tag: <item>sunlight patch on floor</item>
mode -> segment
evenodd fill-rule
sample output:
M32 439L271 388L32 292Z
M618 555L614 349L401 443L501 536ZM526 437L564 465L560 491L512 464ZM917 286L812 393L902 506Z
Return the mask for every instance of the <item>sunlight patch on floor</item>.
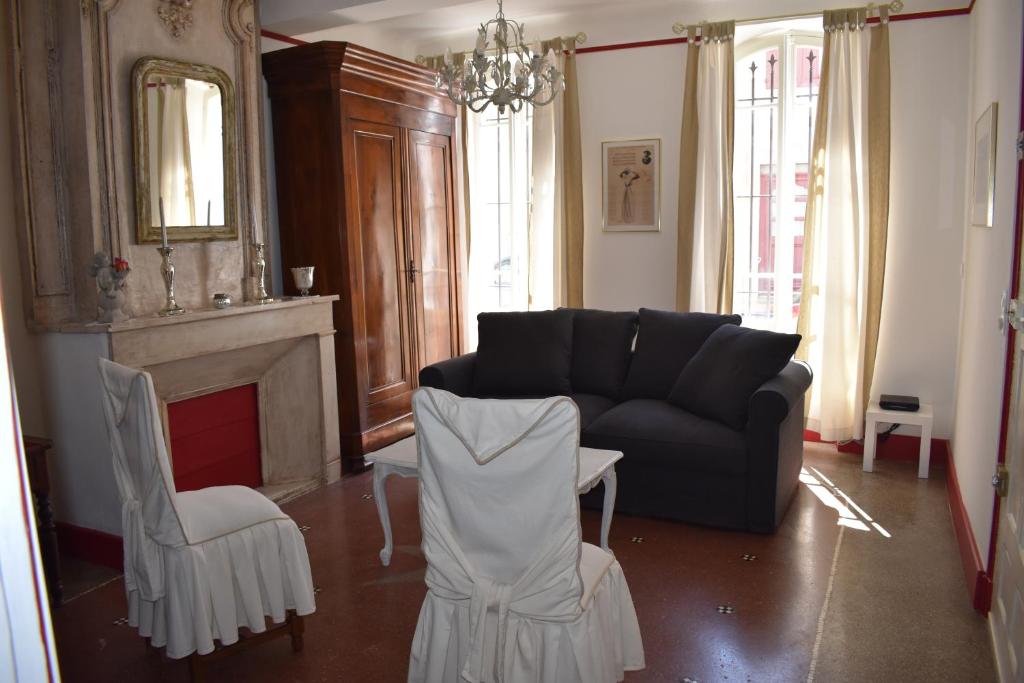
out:
M883 527L872 519L868 513L815 467L801 467L800 480L825 506L835 509L839 516L836 524L843 527L868 532L875 531L885 538L892 538L891 534Z

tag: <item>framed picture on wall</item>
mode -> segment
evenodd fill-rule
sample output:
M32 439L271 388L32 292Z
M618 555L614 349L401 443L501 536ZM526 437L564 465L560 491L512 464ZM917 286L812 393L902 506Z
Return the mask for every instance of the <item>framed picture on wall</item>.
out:
M971 224L976 226L991 227L993 223L993 207L997 121L997 103L993 102L977 120L974 129L974 149L973 188L971 203Z
M602 186L603 230L613 232L660 231L660 180L661 154L660 138L602 141Z

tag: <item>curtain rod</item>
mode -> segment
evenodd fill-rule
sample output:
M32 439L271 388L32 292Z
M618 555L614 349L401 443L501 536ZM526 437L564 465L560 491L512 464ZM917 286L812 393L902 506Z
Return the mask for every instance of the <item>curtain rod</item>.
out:
M819 11L760 17L738 20L734 23L738 25L745 24L756 24L795 19L821 16L823 11ZM903 10L904 4L902 0L894 0L886 5L891 13L896 14ZM675 22L672 27L673 32L678 35L682 35L687 32L687 25L682 22ZM874 3L870 3L866 8L870 13L878 10L878 6ZM699 25L709 23L705 21L698 24Z
M588 37L586 33L582 31L570 36L563 36L561 40L568 41L572 41L576 44L582 45L587 41ZM414 61L421 66L425 65L428 57L418 53ZM490 54L499 52L497 48L491 48L484 50L485 54ZM472 50L470 50L465 52L468 54L472 52Z

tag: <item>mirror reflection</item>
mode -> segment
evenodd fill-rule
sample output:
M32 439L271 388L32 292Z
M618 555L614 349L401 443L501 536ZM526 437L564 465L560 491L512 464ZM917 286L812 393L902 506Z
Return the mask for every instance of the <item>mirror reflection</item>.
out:
M166 226L224 226L225 220L222 93L217 83L153 73L146 80L146 128L149 136L150 162L150 224L159 227L161 223L160 208L162 204Z
M233 86L227 74L214 66L146 57L137 61L133 69L133 137L136 186L136 235L139 244L158 244L166 233L169 242L238 239L235 161L236 147L234 128L235 114Z

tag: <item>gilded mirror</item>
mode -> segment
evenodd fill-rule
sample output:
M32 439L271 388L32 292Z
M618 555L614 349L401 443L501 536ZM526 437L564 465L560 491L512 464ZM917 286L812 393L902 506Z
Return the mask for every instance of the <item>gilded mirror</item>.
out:
M238 237L235 178L234 98L231 80L222 70L209 66L147 57L136 62L133 71L133 127L136 192L137 241L141 244L161 243L164 224L169 242L232 240Z

